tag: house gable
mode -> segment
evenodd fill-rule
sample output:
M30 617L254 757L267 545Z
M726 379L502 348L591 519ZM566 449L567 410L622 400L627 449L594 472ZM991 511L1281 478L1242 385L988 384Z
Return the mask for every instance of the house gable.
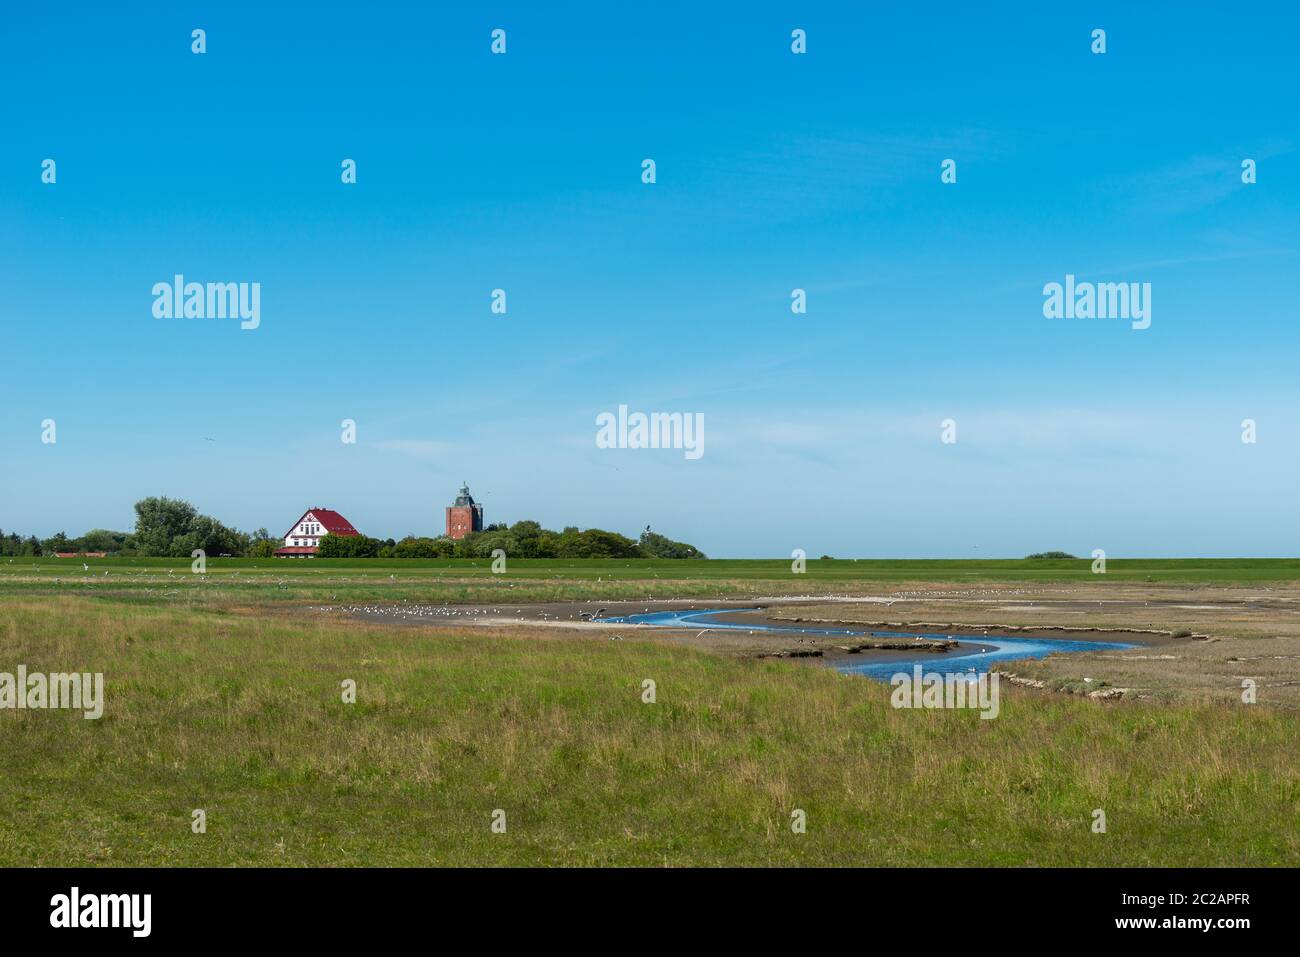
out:
M321 538L328 534L347 536L357 536L361 534L339 513L330 509L312 508L304 512L283 536L284 546L276 554L314 554Z

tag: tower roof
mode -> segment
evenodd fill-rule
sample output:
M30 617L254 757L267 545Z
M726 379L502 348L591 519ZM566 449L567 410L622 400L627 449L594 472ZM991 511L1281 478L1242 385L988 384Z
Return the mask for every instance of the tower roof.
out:
M463 483L459 493L454 502L454 506L474 506L475 502L470 493L467 483Z

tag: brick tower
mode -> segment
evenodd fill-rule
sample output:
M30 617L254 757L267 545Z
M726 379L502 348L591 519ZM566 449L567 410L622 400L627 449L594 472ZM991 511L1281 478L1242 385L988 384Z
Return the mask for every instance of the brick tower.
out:
M452 506L446 507L446 536L452 539L462 539L471 532L483 531L483 507L475 502L470 494L467 483L463 485Z

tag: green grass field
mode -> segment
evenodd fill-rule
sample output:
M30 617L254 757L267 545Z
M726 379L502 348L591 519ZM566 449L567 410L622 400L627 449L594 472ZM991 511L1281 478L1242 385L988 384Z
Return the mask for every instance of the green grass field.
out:
M1270 709L1193 705L1100 704L1064 696L1005 695L999 718L983 721L973 712L893 711L886 686L811 666L731 660L658 644L447 633L123 604L77 596L0 601L0 669L103 671L107 704L98 722L64 711L0 711L0 865L412 865L431 864L1294 865L1300 862L1300 769L1295 761L1296 717ZM357 681L358 702L342 703L341 681ZM207 834L191 833L191 811L207 813ZM807 812L807 834L791 833L794 810ZM645 678L657 683L657 703L640 700ZM506 833L490 831L493 810L505 810ZM1107 833L1090 830L1096 808L1106 812Z
M809 560L805 574L792 574L789 560L511 560L506 575L492 575L489 560L209 559L206 576L192 574L189 559L87 559L88 572L80 559L0 559L0 597L60 594L129 595L141 600L174 602L407 600L412 601L535 601L580 599L733 597L766 594L857 593L891 585L930 582L1138 582L1204 584L1246 584L1300 580L1300 559L1110 559L1105 576L1091 574L1091 560L860 560Z
M865 592L910 582L1145 581L1207 584L1294 582L1297 560L1110 561L1106 576L1091 576L1088 562L809 562L807 575L791 575L788 562L519 561L493 576L487 562L211 560L204 576L179 559L57 560L0 560L0 670L104 672L107 702L97 722L65 711L0 711L0 865L809 864L1300 865L1300 716L1291 710L1199 702L1108 702L1004 690L1000 716L987 722L972 712L893 711L885 686L808 664L735 660L653 641L514 635L473 626L435 631L329 620L300 607L307 602L550 600ZM191 811L207 811L207 834L191 833ZM807 812L807 834L790 832L795 809ZM359 685L355 705L340 700L345 678ZM489 830L495 808L506 811L506 834ZM657 683L657 703L640 700L645 678ZM1106 812L1107 833L1090 830L1097 808Z

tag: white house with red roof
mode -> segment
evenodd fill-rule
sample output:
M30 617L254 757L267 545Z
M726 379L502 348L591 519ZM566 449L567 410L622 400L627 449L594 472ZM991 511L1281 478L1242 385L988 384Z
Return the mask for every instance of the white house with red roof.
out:
M302 515L284 536L284 546L276 550L274 555L284 557L311 557L317 553L320 539L327 534L347 536L356 536L360 534L347 519L335 511L322 508L311 508Z

